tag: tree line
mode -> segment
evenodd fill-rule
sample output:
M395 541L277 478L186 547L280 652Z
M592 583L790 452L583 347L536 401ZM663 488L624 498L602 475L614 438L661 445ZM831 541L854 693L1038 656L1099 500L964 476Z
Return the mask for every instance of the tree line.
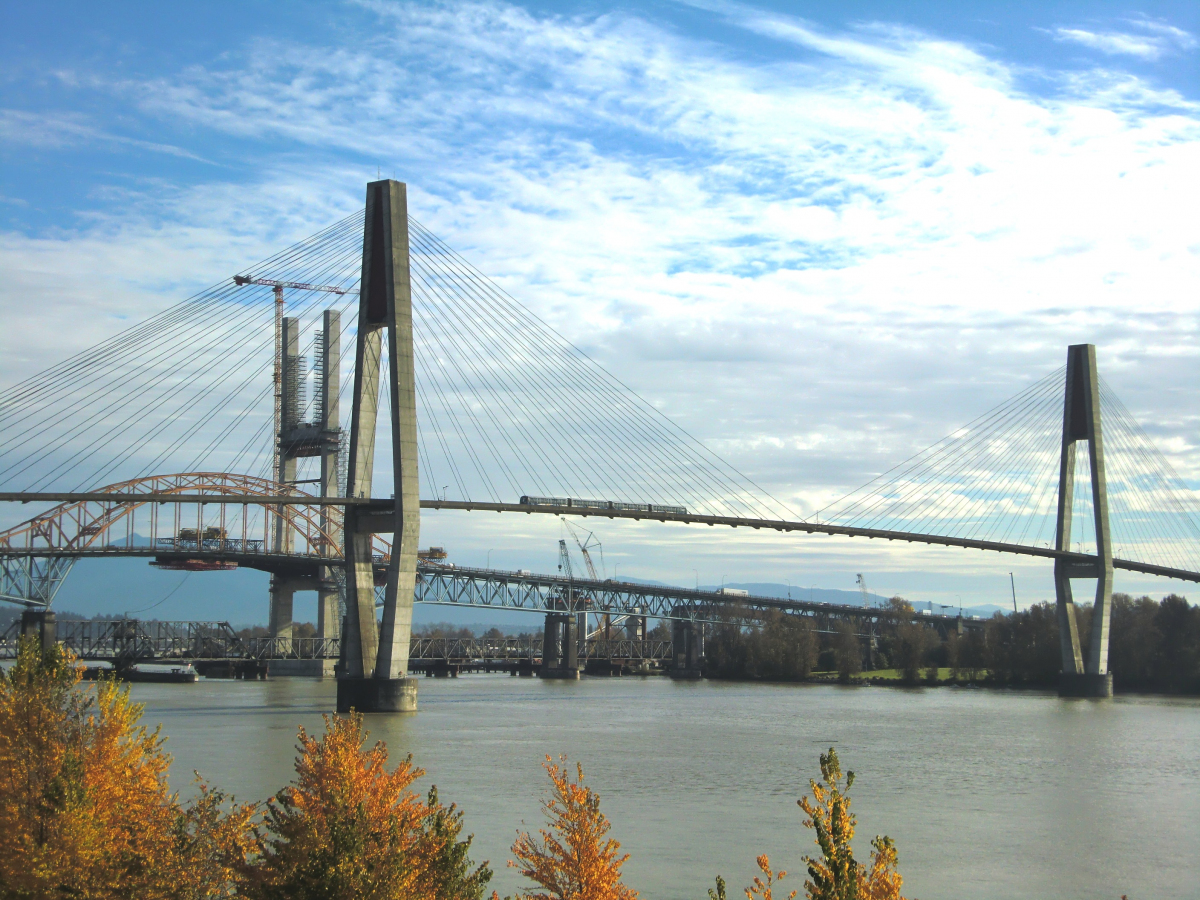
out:
M22 641L15 665L0 672L0 898L182 900L237 897L258 900L482 900L493 874L489 864L470 860L471 836L463 836L463 810L442 801L435 786L422 794L412 786L424 774L409 755L392 766L384 743L368 746L362 715L327 716L320 736L299 729L293 782L263 803L241 803L196 778L194 796L185 802L167 786L170 763L161 731L140 725L143 707L130 701L129 688L111 680L81 684L81 668L57 644L45 649L31 637ZM597 793L585 782L582 765L544 757L550 784L542 803L546 827L518 833L508 863L529 885L509 900L636 900L638 892L624 882L621 870L630 857L612 836ZM834 749L820 756L821 779L808 782L812 793L799 801L818 851L806 858L805 896L811 900L903 900L896 845L886 835L874 838L866 863L855 858L851 845L856 825L849 794L855 773L844 773ZM756 858L757 873L743 892L749 900L771 900L786 872L774 871L766 855ZM708 900L726 900L726 882L718 876Z
M902 597L892 597L884 611L875 645L868 648L848 622L839 622L833 634L818 634L808 619L774 611L757 628L717 625L705 639L706 675L718 678L787 681L804 681L817 672L835 672L846 681L864 671L894 669L904 683L951 681L969 683L1050 687L1057 685L1062 664L1057 611L1053 603L1039 603L1015 614L996 614L980 628L953 630L944 637L918 617ZM1184 597L1172 594L1159 601L1116 592L1113 596L1108 665L1116 690L1200 694L1200 607L1190 605ZM1076 615L1086 663L1093 609L1090 605L1076 604Z

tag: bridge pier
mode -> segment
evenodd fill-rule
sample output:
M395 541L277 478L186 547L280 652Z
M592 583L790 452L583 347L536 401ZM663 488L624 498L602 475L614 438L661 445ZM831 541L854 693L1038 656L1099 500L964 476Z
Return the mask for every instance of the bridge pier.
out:
M672 620L672 639L673 647L672 666L668 673L671 678L682 680L696 680L702 678L703 673L700 664L702 652L702 633L697 623L691 620L677 618Z
M406 184L385 179L367 185L347 492L350 497L371 497L384 333L388 339L390 412L393 461L393 503L390 509L375 511L346 509L344 531L347 595L346 625L342 640L345 668L338 680L337 705L338 712L417 711L417 680L407 676L420 521L416 405ZM376 622L372 533L394 533L381 625Z
M43 653L54 646L57 640L56 616L52 610L27 608L22 612L20 622L20 634L22 638L33 637L37 639Z
M273 573L270 580L269 636L278 642L277 651L285 655L291 651L293 630L294 588L285 577Z
M1099 391L1095 345L1084 344L1069 346L1065 388L1056 538L1056 549L1070 552L1077 441L1087 441L1090 467L1096 555L1094 561L1080 562L1062 558L1056 559L1054 570L1058 618L1063 665L1059 690L1060 696L1081 697L1112 697L1112 675L1107 668L1113 575L1114 570L1107 500ZM1096 579L1096 589L1088 654L1084 660L1070 582L1074 578Z
M570 613L551 612L546 614L543 643L543 660L538 677L554 679L579 679L577 617Z

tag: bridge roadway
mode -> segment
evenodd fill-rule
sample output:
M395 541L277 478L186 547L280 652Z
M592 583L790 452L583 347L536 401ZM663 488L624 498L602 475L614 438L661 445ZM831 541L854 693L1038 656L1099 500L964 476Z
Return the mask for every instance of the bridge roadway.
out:
M856 537L989 551L1066 561L1074 577L1093 577L1100 560L1094 555L1034 546L919 533L854 527L816 522L758 519L638 510L594 509L577 507L464 501L421 500L421 509L469 511L512 512L672 522ZM376 533L387 533L394 522L394 500L373 498L299 497L295 495L249 496L234 494L172 494L93 492L0 492L0 502L31 502L180 503L359 507L359 529ZM1200 583L1200 572L1160 566L1115 557L1112 564L1116 569ZM54 556L53 548L6 548L4 554L14 556Z

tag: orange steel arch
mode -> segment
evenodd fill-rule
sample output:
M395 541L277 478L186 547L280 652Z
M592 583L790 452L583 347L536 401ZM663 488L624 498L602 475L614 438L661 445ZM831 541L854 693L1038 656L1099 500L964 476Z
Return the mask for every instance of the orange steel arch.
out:
M198 494L238 495L248 497L293 496L304 501L296 506L262 502L269 515L281 516L290 537L304 539L308 552L292 551L288 555L342 560L343 510L339 507L319 505L320 497L299 490L294 486L252 476L218 472L193 472L148 476L98 488L95 493ZM98 546L115 525L129 517L140 507L165 501L90 501L64 503L0 534L0 556L7 550L52 550L67 556ZM377 556L390 557L390 543L376 536ZM197 545L196 553L206 552Z

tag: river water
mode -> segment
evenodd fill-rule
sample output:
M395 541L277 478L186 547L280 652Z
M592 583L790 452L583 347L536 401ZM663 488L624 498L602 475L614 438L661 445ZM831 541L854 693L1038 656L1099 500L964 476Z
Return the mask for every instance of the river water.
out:
M624 879L648 898L703 900L717 873L725 876L733 897L749 882L757 853L792 872L783 885L803 892L803 855L815 849L796 803L818 771L818 753L832 745L857 776L852 794L859 823L856 853L865 860L871 835L887 833L897 841L906 896L923 898L1165 898L1200 897L1200 701L1126 696L1110 701L1065 700L1040 692L675 682L662 678L586 679L573 683L480 674L445 680L421 679L418 715L368 716L371 737L384 740L395 757L411 752L442 796L466 809L467 830L475 834L474 860L490 859L501 896L521 885L505 864L516 831L540 826L539 800L548 782L539 765L546 753L580 760L613 825L611 833L632 856ZM163 724L174 760L172 784L187 793L192 770L242 799L265 798L290 780L297 725L320 730L321 714L335 703L333 681L279 679L266 682L206 681L191 686L133 685L134 698L146 704L145 722Z

